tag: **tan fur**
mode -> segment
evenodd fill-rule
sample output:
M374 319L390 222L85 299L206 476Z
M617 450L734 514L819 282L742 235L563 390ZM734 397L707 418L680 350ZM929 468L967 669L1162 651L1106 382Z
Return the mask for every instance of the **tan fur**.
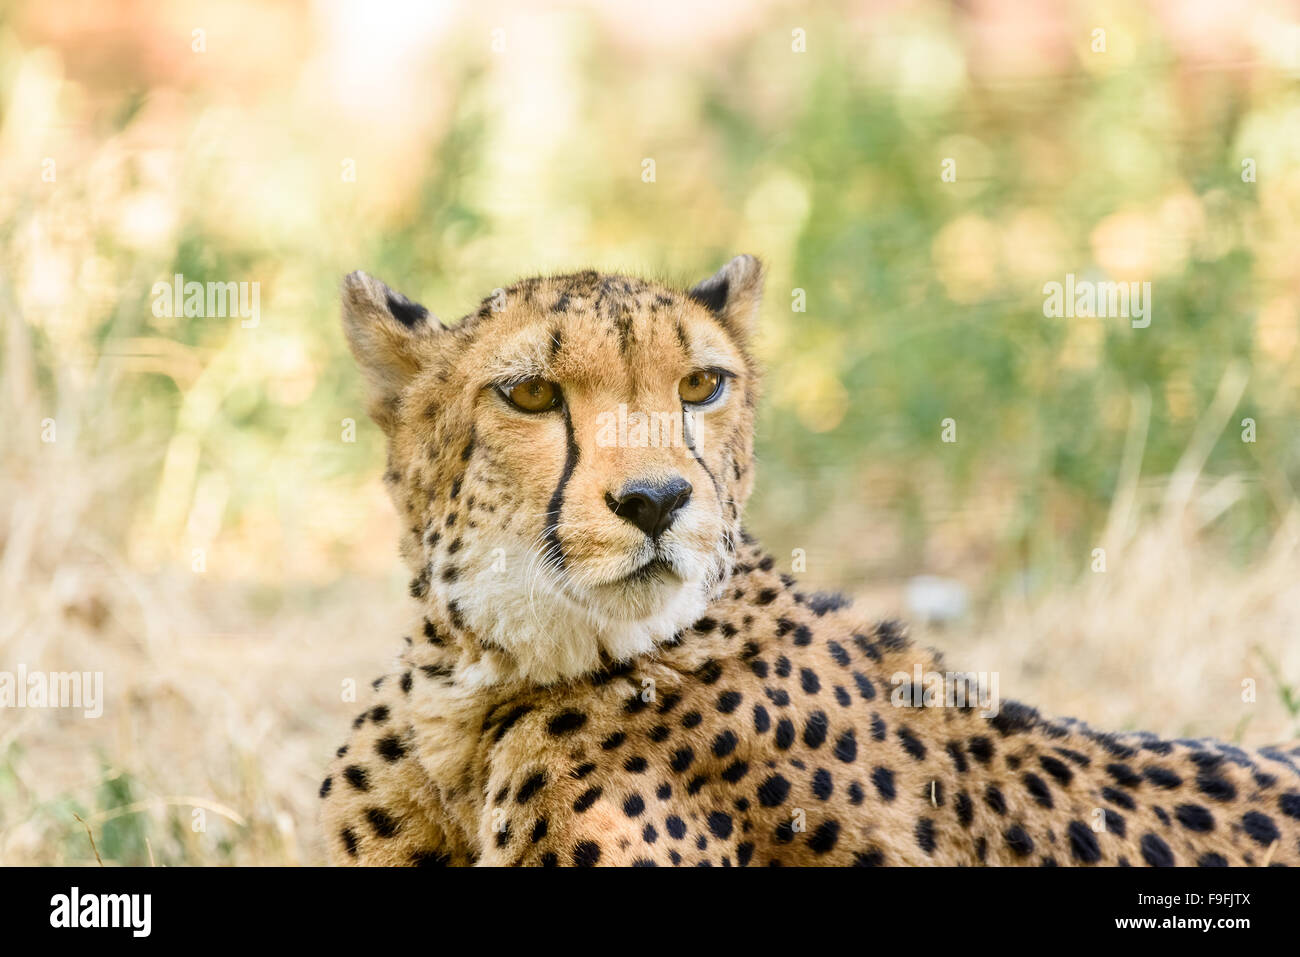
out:
M344 318L348 339L371 384L372 413L391 438L387 483L407 527L401 546L420 608L396 670L384 677L322 785L324 831L333 861L366 864L1195 864L1300 862L1300 749L1247 752L1212 742L1162 742L1152 736L1099 734L1074 721L1052 721L1009 701L992 717L974 707L916 706L893 697L915 671L944 671L937 655L915 646L891 623L872 625L841 601L802 593L739 528L753 478L752 435L758 380L746 346L760 301L761 267L743 256L688 294L641 280L593 273L525 280L448 330L430 315L406 325L387 308L387 287L359 273L344 282ZM717 366L735 373L724 401L694 417L693 441L664 448L598 442L598 420L618 407L683 416L676 383L697 368ZM659 543L675 573L647 582L615 582L646 560L649 538L613 513L604 498L631 478L689 480L694 495ZM531 373L562 384L565 410L529 416L508 407L492 385Z

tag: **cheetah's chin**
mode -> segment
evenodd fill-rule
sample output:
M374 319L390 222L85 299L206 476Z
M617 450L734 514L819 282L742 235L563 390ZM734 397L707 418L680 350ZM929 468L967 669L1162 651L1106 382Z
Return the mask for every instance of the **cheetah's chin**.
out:
M510 662L485 668L480 685L515 676L544 685L596 671L606 658L622 661L650 652L699 618L708 605L710 590L706 578L661 572L637 582L625 582L621 585L582 585L553 576L532 581L528 588L523 581L509 582L487 575L461 579L445 597L455 601L469 631L509 655Z

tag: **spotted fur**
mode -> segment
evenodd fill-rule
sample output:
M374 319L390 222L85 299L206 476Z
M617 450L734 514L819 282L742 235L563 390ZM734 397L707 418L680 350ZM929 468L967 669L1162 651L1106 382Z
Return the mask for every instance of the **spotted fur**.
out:
M762 287L758 261L742 256L692 290L593 272L521 281L451 328L368 276L353 273L344 284L344 329L369 383L372 415L389 437L388 488L406 525L401 544L419 610L395 669L381 678L320 787L326 843L336 863L411 865L1190 865L1280 865L1300 862L1300 747L1247 751L1223 743L1104 733L1006 701L995 714L900 693L913 673L944 672L939 656L914 644L896 622L870 623L840 597L805 593L741 530L741 511L753 481L752 432L759 380L747 346ZM653 541L611 511L605 497L628 480L683 478L695 491L669 530ZM684 441L667 447L609 447L595 440L595 421L620 404L682 417ZM495 386L533 374L561 384L562 407L537 416L509 408ZM694 369L716 367L731 374L726 401L703 411L682 408L675 383ZM666 571L638 572L652 558Z

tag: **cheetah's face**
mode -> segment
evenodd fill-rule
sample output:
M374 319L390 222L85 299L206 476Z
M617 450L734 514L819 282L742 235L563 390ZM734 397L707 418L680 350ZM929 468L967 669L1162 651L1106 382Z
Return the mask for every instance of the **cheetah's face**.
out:
M746 347L761 293L761 267L753 257L740 257L686 294L640 280L591 273L527 280L491 296L477 313L446 329L425 310L361 273L344 282L344 320L350 343L371 384L371 413L390 437L388 487L407 526L402 550L416 576L415 593L446 606L490 651L500 648L527 677L546 681L595 668L602 650L618 659L645 651L698 617L731 567L743 503L750 490L756 372Z

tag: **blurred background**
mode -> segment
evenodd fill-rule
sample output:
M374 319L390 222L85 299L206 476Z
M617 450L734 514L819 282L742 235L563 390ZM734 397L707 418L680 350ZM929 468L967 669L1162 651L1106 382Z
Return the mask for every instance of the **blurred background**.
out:
M397 525L379 481L384 453L338 327L337 287L344 272L363 267L451 321L518 276L594 266L693 283L739 252L758 253L770 267L759 352L769 368L749 529L813 584L846 589L870 615L902 615L956 667L1000 673L1002 692L1103 726L1267 744L1300 735L1300 5L1292 1L789 3L754 0L556 3L178 2L16 2L0 8L0 670L103 671L105 711L0 710L0 864L95 862L131 864L320 864L315 789L358 704L341 700L345 680L363 686L391 660L411 610L395 548ZM1150 327L1115 317L1046 318L1043 285L1078 278L1152 283ZM184 281L258 284L258 321L159 310L154 285Z

